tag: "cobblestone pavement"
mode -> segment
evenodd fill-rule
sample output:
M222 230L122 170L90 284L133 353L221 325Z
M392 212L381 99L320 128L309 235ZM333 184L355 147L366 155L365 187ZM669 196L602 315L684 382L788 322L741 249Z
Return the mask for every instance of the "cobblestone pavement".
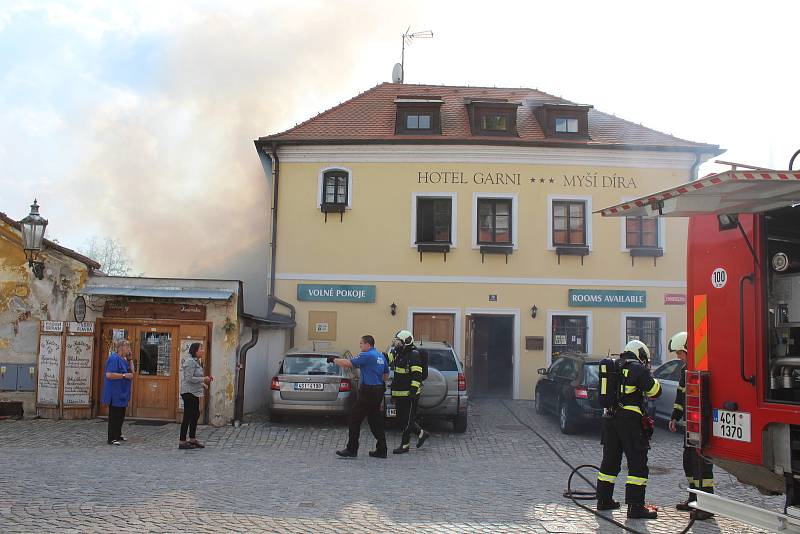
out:
M346 427L327 419L295 419L283 424L255 422L238 427L201 427L197 435L207 446L205 450L177 451L177 425L150 426L126 423L123 431L130 441L119 447L105 445L105 421L0 421L0 532L464 532L617 533L623 530L584 512L562 496L569 470L523 422L534 428L573 464L600 462L598 431L593 427L576 436L561 435L553 418L535 415L531 402L484 400L473 403L468 433L455 435L445 423L430 423L435 436L422 448L384 461L366 456L372 439L367 430L362 435L362 451L357 459L339 459L332 453L346 442ZM675 511L672 505L685 497L685 483L680 466L680 437L658 428L653 445L648 499L662 508L658 521L626 520L622 511L612 516L629 527L652 534L681 532L687 522L687 514ZM781 499L763 497L718 470L717 492L743 502L779 508ZM758 532L741 524L720 518L695 524L692 533ZM390 433L390 448L400 440L396 430Z

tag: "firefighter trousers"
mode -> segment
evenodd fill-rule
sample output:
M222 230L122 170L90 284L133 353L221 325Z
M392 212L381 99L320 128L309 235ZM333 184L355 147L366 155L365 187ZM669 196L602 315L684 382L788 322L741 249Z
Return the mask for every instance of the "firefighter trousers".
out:
M417 413L418 397L396 397L397 419L402 429L402 435L401 446L407 448L410 443L410 437L412 432L418 436L422 433L422 429L417 421Z
M714 493L713 464L707 460L698 452L696 448L684 446L683 453L683 467L686 478L690 488L700 490L709 493ZM694 494L690 494L689 500L693 501L697 499Z
M625 502L630 505L644 505L649 471L647 464L648 460L649 438L645 435L642 425L642 416L634 411L621 409L611 417L604 417L602 421L602 431L603 459L597 477L597 498L599 503L608 503L613 501L614 485L621 469L622 456L625 455L628 467Z

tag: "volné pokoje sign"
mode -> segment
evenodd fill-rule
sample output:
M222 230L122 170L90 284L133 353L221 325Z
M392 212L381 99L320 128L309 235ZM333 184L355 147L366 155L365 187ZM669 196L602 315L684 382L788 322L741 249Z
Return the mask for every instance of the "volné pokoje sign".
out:
M584 289L569 289L569 306L576 307L616 307L639 308L645 308L647 304L646 291L638 290L606 290Z
M350 302L375 303L376 286L372 285L338 285L316 284L298 284L297 289L297 299L300 301L319 301L342 302Z

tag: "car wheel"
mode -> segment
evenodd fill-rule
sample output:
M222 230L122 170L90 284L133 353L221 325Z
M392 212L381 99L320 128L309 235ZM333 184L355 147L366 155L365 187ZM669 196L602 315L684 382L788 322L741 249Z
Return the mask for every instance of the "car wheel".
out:
M453 426L454 432L459 433L464 433L467 428L467 414L460 414L455 417L453 422Z
M535 397L534 402L535 412L540 415L544 415L546 411L541 397L541 393L538 388L535 392Z
M274 412L270 411L269 416L269 421L273 423L279 423L283 421L283 416Z
M562 402L559 405L559 409L558 413L559 417L559 425L560 431L564 434L570 434L574 432L574 423L568 412L568 408L566 403Z

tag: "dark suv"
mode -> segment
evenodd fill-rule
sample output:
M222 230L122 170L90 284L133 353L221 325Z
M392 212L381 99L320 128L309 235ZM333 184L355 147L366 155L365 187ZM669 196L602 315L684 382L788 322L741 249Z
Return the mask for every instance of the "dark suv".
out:
M555 359L548 369L542 368L538 369L538 374L542 376L537 383L535 390L535 408L538 414L557 413L559 420L559 426L562 433L568 434L579 430L582 421L601 418L604 411L597 401L599 362L605 357L580 354L562 354Z

